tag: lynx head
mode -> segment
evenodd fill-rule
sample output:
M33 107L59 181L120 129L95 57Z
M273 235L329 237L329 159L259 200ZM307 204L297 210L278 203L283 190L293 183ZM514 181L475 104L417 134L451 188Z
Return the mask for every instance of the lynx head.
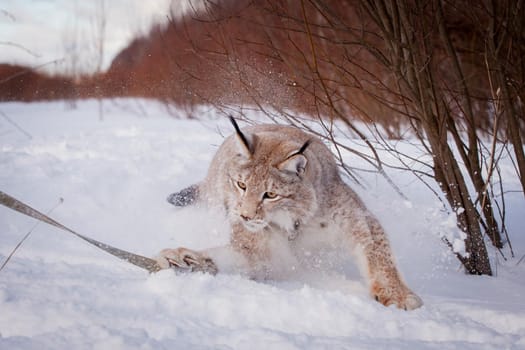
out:
M253 232L258 232L273 226L277 226L289 232L296 230L299 224L309 219L317 208L315 191L309 179L308 149L310 139L300 143L296 140L292 140L283 135L268 133L251 134L240 130L232 117L235 130L233 153L229 169L230 194L228 206L231 220L242 223L247 229Z

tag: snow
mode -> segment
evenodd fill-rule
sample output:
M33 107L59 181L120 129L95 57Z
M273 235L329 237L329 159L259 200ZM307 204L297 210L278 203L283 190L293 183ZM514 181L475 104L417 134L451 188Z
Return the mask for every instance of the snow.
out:
M463 247L453 218L431 192L411 174L389 169L389 174L408 198L401 198L380 175L361 173L367 188L355 188L387 229L400 268L409 286L424 299L425 305L420 309L409 312L379 305L368 296L363 282L349 261L342 269L313 271L286 280L258 282L233 274L178 274L166 270L152 275L96 249L80 239L45 224L38 225L0 274L0 349L324 349L525 349L525 262L517 263L525 253L525 238L522 233L525 204L516 178L508 175L503 189L508 190L506 208L507 223L516 258L505 249L506 261L492 248L490 254L497 277L480 277L463 275L456 259L440 238L447 237L459 251ZM98 100L78 102L76 108L62 102L24 104L20 103L0 103L0 189L43 212L51 211L51 217L80 233L120 248L151 257L163 248L182 246L199 249L225 244L228 239L227 224L202 209L190 208L179 210L165 202L166 195L203 179L213 153L232 127L212 109L202 109L200 121L179 119L160 103L143 100L103 101L103 116L99 112ZM1 206L0 211L0 264L14 247L35 225L35 220ZM418 145L398 142L395 147L415 155ZM358 168L366 166L363 161L349 154L344 157ZM513 163L506 159L501 172L511 172Z

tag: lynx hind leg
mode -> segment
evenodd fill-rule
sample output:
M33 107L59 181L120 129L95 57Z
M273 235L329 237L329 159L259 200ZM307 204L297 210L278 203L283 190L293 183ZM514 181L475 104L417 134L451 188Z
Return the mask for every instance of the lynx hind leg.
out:
M194 204L198 201L199 197L199 185L192 185L180 191L171 194L167 197L167 201L175 206L182 207Z
M162 269L174 268L175 270L185 272L200 272L209 273L213 275L217 274L218 269L214 261L209 257L206 254L180 247L180 248L162 250L155 259Z

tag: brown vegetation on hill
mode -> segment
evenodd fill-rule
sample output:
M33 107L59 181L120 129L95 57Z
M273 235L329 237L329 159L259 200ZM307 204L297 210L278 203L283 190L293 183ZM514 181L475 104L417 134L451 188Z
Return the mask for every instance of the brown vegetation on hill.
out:
M60 77L52 77L38 73L29 68L20 66L4 64L0 64L0 101L27 101L48 100L70 98L75 97L75 87L71 79Z
M208 103L217 104L254 104L266 102L286 108L302 110L308 101L296 90L293 75L281 62L272 58L268 43L263 32L252 22L260 9L247 5L241 2L224 2L224 6L216 8L213 17L219 16L219 19L211 19L209 12L197 14L199 18L190 16L153 29L148 38L141 38L136 40L115 58L105 77L114 91L124 91L132 95L156 97L184 105ZM262 43L261 47L253 52L250 43Z

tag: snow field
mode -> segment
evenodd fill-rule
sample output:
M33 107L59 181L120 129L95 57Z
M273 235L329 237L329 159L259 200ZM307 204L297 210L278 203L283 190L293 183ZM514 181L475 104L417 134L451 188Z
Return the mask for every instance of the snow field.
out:
M255 282L237 275L181 275L169 270L150 275L46 224L39 224L0 275L0 349L161 349L165 348L202 349L525 349L525 262L515 265L525 252L525 237L521 237L525 204L521 193L509 194L506 211L507 221L516 257L505 261L491 250L492 263L497 263L497 277L466 276L459 270L457 261L440 240L441 236L459 238L453 219L432 194L410 174L390 170L389 174L409 199L402 199L379 175L363 174L367 189L355 188L387 229L400 268L408 284L425 302L423 308L410 312L384 307L369 298L364 285L351 263L333 271L312 269L282 281ZM226 244L229 230L223 220L197 208L178 210L164 201L168 194L202 179L215 149L231 131L227 121L218 119L214 110L205 111L202 121L181 120L170 116L161 104L143 100L103 101L104 116L98 115L98 101L81 101L75 110L60 102L27 104L15 103L0 104L0 109L9 119L0 117L0 189L43 212L56 207L49 216L80 233L120 248L152 257L162 248L181 246L197 249ZM0 206L0 263L35 224L34 220ZM398 143L397 147L416 154L418 148L408 143ZM348 154L346 159L359 168L363 161ZM510 179L505 188L511 190L519 187ZM511 165L508 161L502 171L510 171Z

